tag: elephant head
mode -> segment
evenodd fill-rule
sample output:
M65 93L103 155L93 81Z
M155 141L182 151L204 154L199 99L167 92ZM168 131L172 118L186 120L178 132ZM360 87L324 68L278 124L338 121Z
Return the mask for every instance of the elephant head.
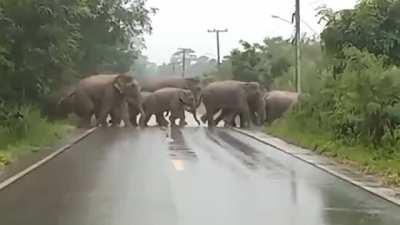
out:
M181 90L178 94L179 102L182 103L186 111L188 111L192 113L195 120L198 125L200 125L200 122L197 117L197 102L193 94L190 90Z
M262 125L262 124L265 119L266 115L265 108L264 93L262 89L259 84L260 83L254 82L245 82L244 84L244 88L247 94L247 96L249 107L254 124L255 123L258 125Z
M113 86L119 93L123 95L128 104L135 105L137 106L141 113L144 113L142 106L142 102L141 89L137 81L132 77L125 75L120 75L115 78L113 82Z
M201 102L200 101L201 88L200 83L200 79L198 78L185 78L186 85L185 89L189 89L193 94L195 101L197 105L197 107L199 106Z

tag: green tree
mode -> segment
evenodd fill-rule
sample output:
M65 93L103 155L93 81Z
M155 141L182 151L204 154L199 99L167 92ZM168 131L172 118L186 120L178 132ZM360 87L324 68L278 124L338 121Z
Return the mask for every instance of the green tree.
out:
M293 63L292 51L293 47L288 40L285 40L281 38L266 38L261 45L257 43L253 44L243 41L239 42L242 46L242 50L238 49L233 50L228 58L232 65L232 70L233 78L237 80L248 81L257 81L263 84L267 87L270 87L275 79L285 74Z
M398 33L400 29L400 1L396 0L362 0L356 5L354 9L347 9L334 12L333 10L325 8L320 9L319 13L322 21L326 22L326 26L321 34L322 46L327 56L331 57L335 74L342 72L345 66L344 55L344 50L346 47L353 46L361 50L365 49L378 56L385 56L385 63L400 65L400 56L398 53L400 50L400 37Z
M12 103L37 102L40 97L61 86L88 73L101 72L119 72L128 71L132 65L134 60L143 47L143 34L151 32L150 15L157 10L146 7L146 0L111 0L107 1L99 0L1 0L0 5L0 73L2 81L0 85L0 98Z

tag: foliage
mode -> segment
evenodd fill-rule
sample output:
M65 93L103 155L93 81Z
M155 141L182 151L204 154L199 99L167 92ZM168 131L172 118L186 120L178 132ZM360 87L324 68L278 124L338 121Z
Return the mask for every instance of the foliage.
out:
M107 72L125 72L129 70L140 51L144 46L143 35L152 31L150 16L157 11L146 6L146 0L0 0L0 152L0 164L4 164L14 153L2 150L24 148L30 149L31 145L38 145L47 144L54 139L54 135L64 131L66 127L58 123L54 124L43 118L37 106L44 106L49 105L47 101L51 93L60 90L77 79L88 74ZM41 111L51 111L44 107Z
M151 32L151 28L149 15L156 10L145 7L145 0L111 0L107 1L97 0L1 0L0 5L0 73L2 81L0 85L0 97L9 102L35 102L43 95L71 80L75 79L82 74L107 71L127 71L131 63L141 48L143 43L142 34Z
M50 123L41 116L40 110L36 107L28 106L22 107L7 107L8 111L7 120L2 120L0 127L0 166L6 165L18 157L31 151L36 151L42 146L51 144L66 134L71 128L71 126L61 122ZM4 116L5 112L1 111L1 116Z
M158 68L157 64L150 62L149 61L147 57L142 55L139 55L137 59L135 61L132 67L132 73L136 76L140 78L142 78L152 76L156 76L158 72Z
M309 94L318 93L323 84L324 76L328 75L324 71L325 65L324 67L325 62L321 50L320 44L317 40L304 38L302 40L301 56L302 55L300 63L301 69L301 83L302 92L309 93ZM293 62L288 70L281 75L276 77L273 82L272 89L279 89L295 91L295 66ZM293 60L293 53L288 55L288 60Z
M400 38L399 34L400 26L400 1L396 0L363 0L358 3L354 9L348 9L335 12L330 9L324 8L320 9L319 13L321 20L326 22L325 28L321 34L321 38L324 49L328 56L332 57L332 63L334 67L334 73L341 73L344 67L343 60L344 54L343 50L349 46L353 46L359 49L364 49L378 56L386 56L385 63L400 65L400 56L398 53L400 49Z
M328 129L334 129L336 138L344 140L349 143L358 142L377 145L381 144L383 139L393 141L398 138L395 131L399 123L397 114L400 100L400 79L398 75L400 71L397 67L389 66L385 66L384 57L377 57L373 54L364 51L360 51L353 47L343 50L346 62L343 73L336 80L327 76L324 85L319 94L311 95L302 105L302 113L309 117L315 118L319 121L319 125Z
M243 41L239 41L243 49L234 49L229 57L229 60L232 65L232 69L233 79L245 81L257 81L268 87L270 86L275 78L282 75L289 70L289 68L293 61L290 56L292 56L292 47L289 41L281 38L266 38L261 45L257 43L253 44Z
M341 140L336 139L334 133L328 129L319 127L319 122L314 118L306 117L303 115L295 114L291 114L285 118L274 122L273 125L266 128L266 132L284 139L289 142L315 151L319 153L334 159L339 162L356 168L367 174L373 173L380 176L386 184L393 185L400 185L400 153L392 150L397 146L381 146L380 151L378 151L372 147L359 144L355 144L349 145Z

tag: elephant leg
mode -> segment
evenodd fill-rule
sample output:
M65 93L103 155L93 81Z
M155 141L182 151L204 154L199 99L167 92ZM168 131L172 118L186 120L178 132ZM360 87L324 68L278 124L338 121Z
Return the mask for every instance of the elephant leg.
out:
M141 115L139 121L139 125L142 127L147 127L148 122L150 119L152 115L153 114L147 113L145 115Z
M169 118L170 123L172 127L176 127L177 126L175 122L177 118L176 119L175 114L174 116L172 112Z
M179 125L180 127L184 127L188 124L184 119L180 119Z
M246 106L244 106L240 111L240 128L248 128L250 125L250 120L251 120L250 116L250 112L248 107Z
M129 118L130 122L132 125L132 126L136 127L138 126L137 117L138 113L134 113L130 114Z
M212 108L206 108L207 114L206 112L207 117L208 127L213 128L211 127L215 127L215 122L213 116L214 118L214 114L218 112L218 109Z
M206 113L204 114L200 117L200 120L204 123L208 122L207 121L207 114Z
M130 104L128 104L128 114L130 122L132 126L137 127L138 125L137 119L140 112L139 108L137 106Z
M115 109L113 110L112 110L110 114L111 120L111 125L112 127L116 127L120 125L122 120L122 116L120 110Z
M171 126L176 126L176 119L180 119L179 127L180 126L185 126L183 125L187 122L185 122L185 114L183 106L182 108L171 110L171 114L170 119Z
M230 118L231 118L233 113L233 111L228 109L223 109L219 115L215 120L215 123L217 127L219 123L223 120L226 122L226 121L230 121L229 117Z
M166 117L168 117L170 115L170 111L166 111L164 115Z
M156 120L158 125L162 127L167 127L169 125L168 121L164 118L163 113L159 114L161 113L157 114L156 115Z
M121 117L121 121L123 121L125 127L129 127L131 123L130 122L130 118L128 104L126 103L124 103L122 107Z
M76 103L75 112L78 116L80 118L80 122L79 127L83 128L87 128L91 127L91 119L94 112L94 104L88 96L83 94L77 94L76 97Z
M194 119L198 125L199 127L201 124L197 117L197 110L195 109L193 110L191 110L191 112L193 116Z
M96 106L98 107L95 107L94 112L94 118L95 124L99 124L98 123L100 116L100 107ZM106 123L105 124L101 124L101 126L105 127L109 125Z
M111 110L111 106L107 104L103 104L100 110L99 117L98 122L97 120L97 125L102 125L107 124L107 117Z
M225 122L224 126L227 127L233 127L237 126L235 124L235 118L236 118L238 114L232 111L233 112L231 112L227 115L224 117L224 124Z

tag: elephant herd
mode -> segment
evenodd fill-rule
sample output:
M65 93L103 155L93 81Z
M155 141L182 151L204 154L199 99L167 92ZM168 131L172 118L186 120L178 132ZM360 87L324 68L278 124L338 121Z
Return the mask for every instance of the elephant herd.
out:
M81 80L67 93L59 99L57 105L65 114L74 113L80 118L80 127L103 126L119 126L123 120L125 125L146 127L153 114L159 126L186 126L185 111L190 112L197 123L201 124L197 117L197 109L203 104L206 112L201 117L201 121L211 127L215 127L220 121L224 121L225 126L236 126L236 118L240 117L240 127L245 128L253 124L260 125L266 121L271 122L281 116L298 101L298 93L282 91L265 92L258 82L246 82L230 80L213 82L203 87L198 78L175 78L144 80L139 81L130 76L123 74L102 74L87 77ZM91 123L94 117L95 123ZM107 118L112 119L107 122Z

